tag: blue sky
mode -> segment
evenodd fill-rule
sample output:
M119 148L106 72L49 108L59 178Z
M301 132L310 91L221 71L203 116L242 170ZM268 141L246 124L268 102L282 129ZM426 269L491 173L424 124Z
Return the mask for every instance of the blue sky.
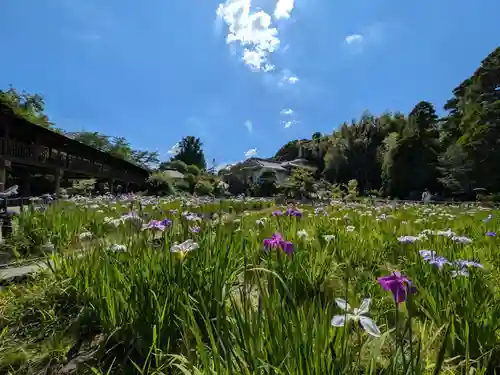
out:
M3 48L0 63L0 88L14 87L44 94L48 115L57 126L69 131L85 130L126 137L135 148L157 150L165 160L171 147L184 135L201 136L208 161L221 164L244 159L248 149L263 157L272 156L280 146L293 139L309 137L316 131L330 133L342 122L360 116L365 109L377 115L386 110L408 111L420 100L432 101L439 109L451 95L451 90L477 68L481 60L500 43L498 20L500 0L431 0L409 1L381 0L230 0L226 2L215 0L5 0L0 8L0 44Z

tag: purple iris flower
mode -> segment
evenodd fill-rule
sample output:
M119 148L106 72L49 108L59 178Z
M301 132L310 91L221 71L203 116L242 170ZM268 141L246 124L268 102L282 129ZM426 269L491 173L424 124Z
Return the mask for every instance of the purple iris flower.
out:
M190 229L191 232L194 233L199 233L201 229L200 228L199 226L191 226Z
M283 214L281 210L276 210L272 212L272 216L282 216L282 214Z
M391 291L394 297L395 302L398 303L404 302L406 300L408 292L413 293L417 290L409 279L405 276L398 272L393 272L392 275L378 278L378 282L385 291Z
M164 231L165 229L165 225L163 225L161 221L157 220L151 220L145 225L143 229L145 230L149 229L151 230Z
M484 266L478 262L472 261L462 260L458 260L454 262L460 267L463 268L467 267L471 267L484 268Z
M292 208L288 208L285 214L287 216L302 217L302 212Z
M401 236L397 238L399 242L407 244L414 243L422 238L418 237L419 236Z
M441 270L445 264L450 264L450 263L445 257L437 255L438 254L434 251L430 250L420 250L419 253L426 262L433 265L437 266Z
M463 276L468 277L469 275L468 268L471 267L483 268L485 267L481 264L477 262L473 261L462 260L458 260L453 263L453 264L457 266L458 269L451 272L452 277Z
M284 239L280 233L274 233L271 238L264 239L263 243L264 247L264 251L267 253L268 252L272 249L280 249L286 253L287 255L291 255L292 254L294 249L293 247L293 243Z
M163 220L162 219L161 224L164 225L166 227L170 227L172 225L172 221L167 218Z
M497 233L496 235L496 232L486 232L486 235L490 237L496 237Z

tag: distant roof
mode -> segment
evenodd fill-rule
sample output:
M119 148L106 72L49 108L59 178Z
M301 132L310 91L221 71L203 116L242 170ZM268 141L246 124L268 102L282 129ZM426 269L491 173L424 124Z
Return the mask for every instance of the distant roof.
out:
M309 165L309 162L305 159L297 159L290 161L281 163L281 165L287 167L285 166L298 167L312 170L316 170L316 167Z
M286 171L286 169L280 164L282 163L273 162L262 160L257 160L257 162L261 167L269 169L279 170Z
M185 177L184 174L181 173L175 170L169 169L165 169L167 170L163 170L163 173L169 177L173 179L182 179Z

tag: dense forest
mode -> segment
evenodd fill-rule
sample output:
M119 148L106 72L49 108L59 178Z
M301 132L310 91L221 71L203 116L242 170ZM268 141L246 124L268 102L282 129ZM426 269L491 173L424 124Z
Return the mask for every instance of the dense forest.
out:
M331 135L313 134L311 139L298 140L286 143L272 159L282 161L298 158L299 153L318 169L315 178L323 178L332 183L346 183L351 180L357 180L360 192L376 191L381 195L401 198L416 197L425 189L445 195L481 188L493 193L500 193L500 46L483 60L476 71L453 90L452 96L445 105L446 116L439 118L433 104L426 101L418 102L408 115L400 113L385 113L380 116L374 116L368 113L363 114L359 120L341 124Z

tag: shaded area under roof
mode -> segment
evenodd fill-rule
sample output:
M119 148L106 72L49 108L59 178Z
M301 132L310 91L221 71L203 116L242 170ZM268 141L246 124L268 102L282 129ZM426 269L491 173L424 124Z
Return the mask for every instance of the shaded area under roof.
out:
M44 146L75 155L104 163L112 167L118 168L140 174L147 178L149 171L148 169L92 147L59 133L35 124L17 115L10 106L0 102L0 129L2 129L1 136L3 136L7 123L10 123L9 132L9 138L28 144L38 143Z

